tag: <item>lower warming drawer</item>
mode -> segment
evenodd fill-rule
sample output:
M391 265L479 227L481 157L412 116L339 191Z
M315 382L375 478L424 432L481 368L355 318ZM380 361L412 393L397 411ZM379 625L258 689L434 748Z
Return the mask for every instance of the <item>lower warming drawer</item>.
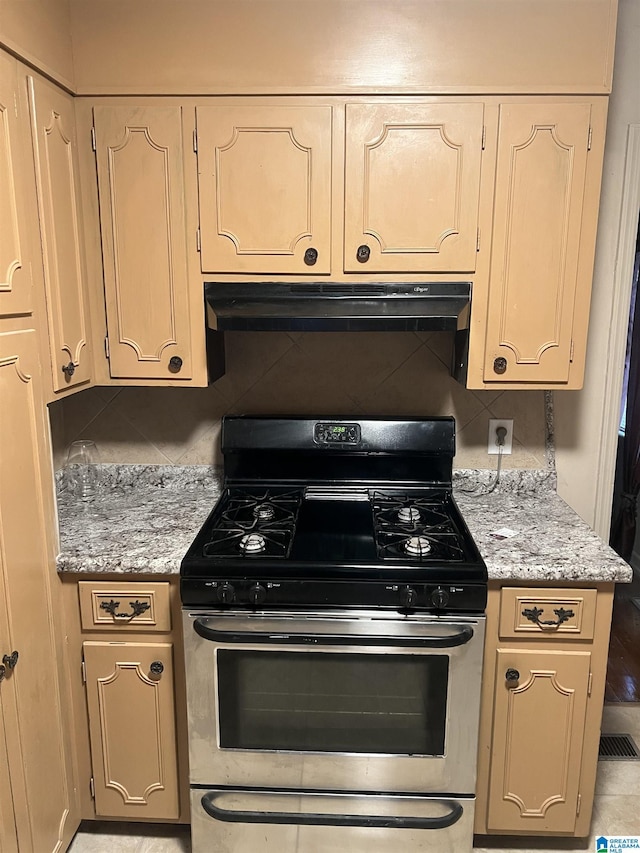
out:
M241 790L200 787L191 790L192 840L193 853L236 853L259 850L266 853L386 853L392 850L409 850L413 853L471 853L472 846L475 798L313 793Z

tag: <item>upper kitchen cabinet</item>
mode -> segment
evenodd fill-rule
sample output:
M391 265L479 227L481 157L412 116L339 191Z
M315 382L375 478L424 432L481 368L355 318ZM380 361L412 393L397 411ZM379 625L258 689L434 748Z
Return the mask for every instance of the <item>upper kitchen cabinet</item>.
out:
M483 104L440 102L409 104L382 103L348 104L346 108L346 129L344 270L348 272L378 273L391 272L452 272L469 273L475 271L478 236L478 214L483 133Z
M28 171L28 110L24 88L18 86L17 61L0 50L0 316L24 315L32 313L32 272L30 263L27 218L28 182L33 180Z
M102 105L93 107L106 315L106 349L110 376L104 380L158 380L183 382L195 378L193 344L199 334L204 349L204 311L201 285L191 288L187 240L187 223L182 106L128 106ZM196 370L207 371L203 354Z
M216 273L307 274L329 274L331 264L332 107L328 105L227 105L219 102L212 106L197 107L197 137L202 271Z
M46 299L48 338L54 396L67 390L76 389L90 381L92 370L86 284L86 269L83 244L80 233L81 216L77 147L73 98L45 80L28 77L42 254Z
M595 102L537 102L500 104L499 116L493 228L486 323L486 343L482 377L486 384L507 383L514 387L581 387L583 378L607 102L603 99Z

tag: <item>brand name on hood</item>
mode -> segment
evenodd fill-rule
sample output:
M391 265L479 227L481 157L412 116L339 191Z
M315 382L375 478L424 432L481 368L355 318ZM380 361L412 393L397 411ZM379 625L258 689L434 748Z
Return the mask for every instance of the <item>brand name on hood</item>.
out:
M430 288L425 286L416 286L413 288L413 292L418 293L428 293L430 290Z

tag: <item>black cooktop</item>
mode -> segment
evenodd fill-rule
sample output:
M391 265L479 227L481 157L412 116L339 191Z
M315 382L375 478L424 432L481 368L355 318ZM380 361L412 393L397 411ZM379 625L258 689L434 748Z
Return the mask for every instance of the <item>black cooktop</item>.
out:
M454 446L453 419L425 421L369 421L231 418L223 423L223 449L227 476L221 496L181 563L182 604L272 606L307 605L393 606L446 609L453 601L458 609L482 610L486 596L486 567L452 497L451 464ZM280 477L274 481L263 476L277 469ZM414 479L403 482L398 478L411 470Z

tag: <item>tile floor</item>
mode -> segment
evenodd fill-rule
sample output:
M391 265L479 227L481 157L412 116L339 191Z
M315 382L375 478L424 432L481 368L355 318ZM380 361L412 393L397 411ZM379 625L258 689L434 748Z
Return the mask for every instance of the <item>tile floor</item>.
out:
M554 843L553 839L539 839L532 845L531 839L522 841L518 847L493 846L500 841L493 838L491 848L475 848L474 853L531 853L542 850L552 853L574 849L579 850L595 851L595 837L602 835L640 835L640 761L600 761L599 766L591 837L587 846L574 847L571 841L563 840ZM67 853L191 853L189 830L185 827L114 823L94 823L89 831L84 824ZM640 703L619 703L605 706L601 731L608 733L629 733L640 747ZM258 851L240 851L236 853L258 853Z

